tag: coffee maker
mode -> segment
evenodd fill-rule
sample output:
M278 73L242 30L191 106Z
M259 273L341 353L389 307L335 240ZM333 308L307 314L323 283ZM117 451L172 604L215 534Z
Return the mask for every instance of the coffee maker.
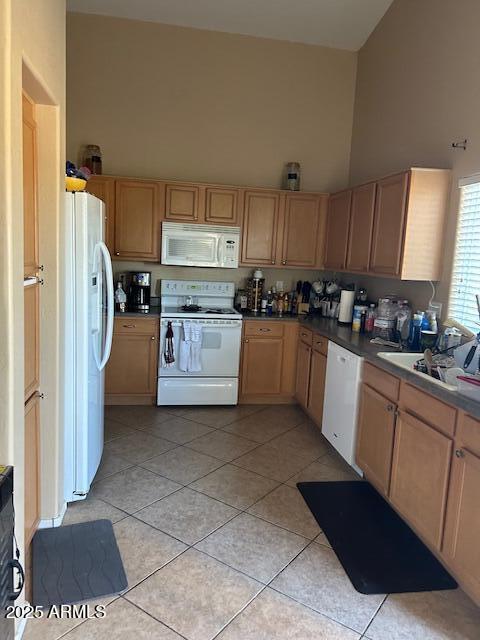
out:
M151 272L130 272L130 284L128 298L128 306L130 311L141 313L148 313L150 308L150 298L151 276Z

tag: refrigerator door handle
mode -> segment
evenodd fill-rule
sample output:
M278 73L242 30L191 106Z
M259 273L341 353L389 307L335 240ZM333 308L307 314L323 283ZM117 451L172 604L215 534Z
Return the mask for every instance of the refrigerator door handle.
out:
M113 337L114 315L114 300L113 277L113 272L110 254L106 245L104 242L99 242L95 248L95 253L100 250L105 267L105 271L107 291L107 317L106 332L104 352L100 363L96 357L99 371L104 369L110 356Z

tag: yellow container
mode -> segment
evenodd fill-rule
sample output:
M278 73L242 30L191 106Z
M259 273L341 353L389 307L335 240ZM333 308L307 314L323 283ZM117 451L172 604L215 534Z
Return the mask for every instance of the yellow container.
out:
M85 190L86 185L87 181L83 179L75 177L65 176L65 185L66 191L72 192Z

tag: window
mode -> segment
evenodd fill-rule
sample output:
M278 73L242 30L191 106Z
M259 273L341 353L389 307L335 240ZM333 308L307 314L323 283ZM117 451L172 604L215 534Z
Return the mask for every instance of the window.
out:
M476 295L480 293L480 175L460 181L461 193L455 252L449 302L449 317L476 334L479 330L479 311L477 305Z

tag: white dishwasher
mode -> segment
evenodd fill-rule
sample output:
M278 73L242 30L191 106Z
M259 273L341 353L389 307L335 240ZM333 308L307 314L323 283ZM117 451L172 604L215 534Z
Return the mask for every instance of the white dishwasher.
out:
M363 363L363 358L354 354L333 342L329 340L322 427L322 433L340 454L357 472L361 474L360 470L355 464L355 454L358 414Z

